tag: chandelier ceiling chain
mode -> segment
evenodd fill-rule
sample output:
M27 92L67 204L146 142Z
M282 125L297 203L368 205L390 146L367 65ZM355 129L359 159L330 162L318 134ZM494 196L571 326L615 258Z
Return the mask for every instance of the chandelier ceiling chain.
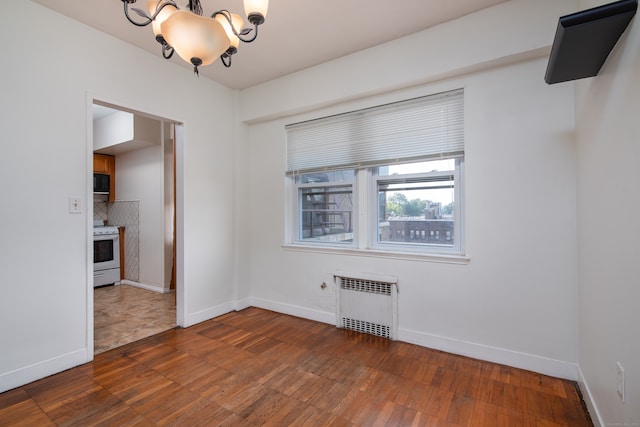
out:
M185 10L180 10L174 0L146 0L146 12L139 8L129 7L138 0L122 0L124 7L124 14L128 21L137 26L141 27L152 24L154 34L156 39L161 45L163 58L170 59L175 51L183 59L194 66L194 73L198 76L198 67L209 64L219 57L225 67L231 67L232 55L237 53L239 42L250 43L257 39L258 33L258 27L265 22L268 5L268 0L244 0L244 6L247 19L254 28L244 28L244 22L241 16L224 9L213 12L210 17L203 16L203 11L200 0L189 0ZM140 16L143 20L136 20L132 18L130 11Z

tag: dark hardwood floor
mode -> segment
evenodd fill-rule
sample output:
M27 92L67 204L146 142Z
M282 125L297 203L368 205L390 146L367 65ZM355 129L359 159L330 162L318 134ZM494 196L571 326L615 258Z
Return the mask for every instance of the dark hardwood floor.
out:
M290 426L592 426L575 383L530 372L344 330L328 325L253 308L222 316L185 329L174 329L97 355L93 362L0 394L0 426L94 425L119 426L176 425L181 426L236 426L257 425Z

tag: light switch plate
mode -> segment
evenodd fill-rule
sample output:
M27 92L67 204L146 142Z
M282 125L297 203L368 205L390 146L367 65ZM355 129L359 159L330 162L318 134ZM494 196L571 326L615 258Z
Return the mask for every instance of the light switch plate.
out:
M82 213L82 202L81 198L77 197L70 197L68 201L68 203L69 213L78 214L78 213Z

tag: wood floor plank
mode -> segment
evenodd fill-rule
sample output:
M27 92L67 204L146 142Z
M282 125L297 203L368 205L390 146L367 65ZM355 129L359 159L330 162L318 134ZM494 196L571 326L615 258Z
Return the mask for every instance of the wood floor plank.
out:
M25 386L25 390L45 413L50 414L54 412L59 408L92 394L102 389L98 383L84 374L82 370L69 370L54 376L51 376Z
M191 426L434 426L556 426L587 427L592 425L576 383L531 372L336 328L332 326L255 308L221 316L186 329L173 329L97 355L93 362L0 394L0 426L92 425L123 426L186 425Z
M24 399L16 400L4 398L4 394L9 394L14 391L7 392L0 396L0 425L5 426L23 426L27 427L36 426L55 426L55 424L27 394L19 389L25 397Z
M103 388L98 388L89 393L84 393L76 399L66 400L65 404L51 408L46 410L47 414L56 425L80 425L82 424L91 425L87 420L94 418L110 417L110 415L127 409L125 405L111 393Z
M195 380L189 383L186 387L189 390L199 395L201 399L208 399L212 394L216 393L227 383L236 380L237 375L225 369L216 367L207 374L199 377Z

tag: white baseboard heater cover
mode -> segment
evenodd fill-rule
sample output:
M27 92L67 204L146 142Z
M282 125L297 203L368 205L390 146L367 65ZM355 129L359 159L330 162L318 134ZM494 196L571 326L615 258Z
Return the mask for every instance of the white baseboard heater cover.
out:
M339 273L334 276L337 292L337 327L356 331L386 338L393 340L397 339L397 302L398 282L396 277L376 276L365 274L351 274Z

